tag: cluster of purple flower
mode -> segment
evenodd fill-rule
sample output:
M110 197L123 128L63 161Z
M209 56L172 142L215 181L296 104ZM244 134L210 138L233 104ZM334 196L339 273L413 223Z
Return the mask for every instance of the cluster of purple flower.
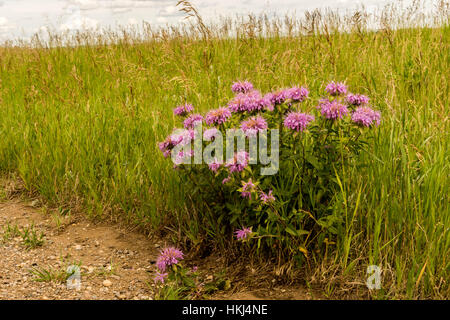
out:
M347 87L344 83L340 82L336 82L332 81L326 87L326 89L325 89L328 94L332 96L345 95L347 92Z
M260 196L260 200L265 204L275 201L275 198L272 193L272 189L271 188L267 194L262 191L261 190Z
M369 100L370 99L366 96L357 94L348 94L346 98L347 103L351 104L349 105L359 106L363 105L368 104Z
M208 165L209 169L215 173L217 173L217 172L220 168L222 164L216 159L218 158L215 158L213 162L209 164Z
M178 106L173 110L175 115L181 116L185 116L189 113L193 111L194 107L190 104L186 104L184 105Z
M230 111L234 113L241 112L247 112L260 111L266 108L270 108L270 100L263 97L261 95L257 90L253 90L245 93L239 93L228 103L228 107Z
M175 166L177 166L183 163L190 163L190 159L194 156L194 150L191 150L186 152L182 150L177 153L174 162Z
M242 191L241 193L242 197L251 199L251 195L255 190L255 185L252 181L252 179L250 179L246 182L242 181L243 188L242 186Z
M221 131L236 124L233 114L240 122L240 126L246 137L253 137L262 131L268 129L270 123L277 118L267 114L263 116L265 111L275 111L275 106L283 104L289 108L277 108L276 112L284 117L283 125L287 128L302 133L315 119L314 115L298 111L292 104L305 101L309 94L308 88L296 86L268 93L263 96L260 92L254 89L253 84L247 81L237 81L232 84L231 90L236 94L226 106L209 111L204 117L200 114L190 114L195 109L190 103L176 107L174 111L175 115L186 117L183 123L186 130L182 133L171 134L165 141L160 143L159 147L166 157L171 155L173 148L179 144L185 145L193 140L195 136L194 127L204 121L210 127L203 132L203 140L212 141L217 138ZM350 115L351 121L358 126L366 127L379 126L381 117L380 112L374 110L367 106L370 99L364 95L349 93L345 83L332 81L326 85L327 98L320 100L317 108L323 118L335 121ZM209 169L217 176L223 172L219 169L226 168L229 175L221 181L223 185L231 181L241 180L242 186L239 190L242 197L252 200L252 195L259 195L256 199L261 204L267 205L276 201L272 188L266 193L258 188L258 181L254 181L250 178L246 181L242 180L243 174L237 174L233 177L233 173L240 173L249 165L249 155L245 150L234 153L234 157L224 164L216 158L213 162L208 164ZM176 264L183 258L183 253L178 249L171 247L162 251L157 263L159 271L154 280L162 282L167 277L166 268L171 265ZM234 231L238 240L246 240L252 233L251 227ZM193 155L193 151L180 151L175 158L175 166ZM254 113L242 121L243 117L248 113ZM226 121L228 125L222 126Z
M188 129L192 129L197 125L203 121L203 116L199 114L193 114L184 120L183 125L184 123L184 128Z
M184 255L182 251L174 247L169 247L164 249L160 253L159 257L157 259L156 264L159 271L154 279L155 282L161 282L163 283L165 279L169 274L165 272L168 267L172 265L178 264L181 259L182 261Z
M203 136L204 140L209 141L213 141L218 134L220 133L218 129L214 127L212 128L207 129L203 132Z
M319 104L320 105L316 108L319 108L322 115L323 116L327 119L335 120L337 119L341 119L346 115L347 115L349 111L347 108L347 106L340 103L336 100L331 101L327 99L322 99Z
M304 131L311 121L314 121L314 116L308 114L296 112L290 112L285 118L284 122L284 126L290 129L297 131Z
M250 228L246 228L240 229L235 231L236 238L239 240L244 240L248 238L252 233L251 226Z
M268 128L268 125L265 119L261 116L255 116L241 123L241 128L246 136L250 137L251 136L256 136L258 132L264 130Z
M241 172L248 165L249 155L246 151L240 151L236 153L235 153L233 158L228 161L225 166L226 167L227 167L230 173L237 172Z
M309 92L307 88L301 87L291 87L293 88L284 89L269 93L264 96L266 100L270 101L271 105L279 105L287 101L296 102L301 102L305 100L308 96Z
M380 112L374 110L368 107L359 107L353 112L351 117L352 121L359 125L367 127L372 127L370 126L374 125L378 126L380 123L381 116Z
M218 125L222 124L228 120L231 116L231 113L229 109L224 107L219 108L211 111L206 114L205 119L206 124L211 125Z
M247 81L238 81L233 83L231 88L234 93L245 93L249 92L253 90L253 84Z
M163 153L164 157L168 157L171 153L171 151L175 146L179 144L183 146L191 142L194 138L195 134L194 130L182 130L182 132L180 133L171 134L170 136L166 138L166 140L160 143L159 144L159 148Z

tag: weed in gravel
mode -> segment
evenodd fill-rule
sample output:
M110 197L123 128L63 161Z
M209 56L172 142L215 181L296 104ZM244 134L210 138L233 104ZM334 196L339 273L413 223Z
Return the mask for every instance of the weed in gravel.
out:
M28 271L34 276L34 281L39 282L48 282L65 283L67 280L75 271L67 272L68 265L81 267L81 263L74 263L70 264L68 263L66 267L56 268L49 266L47 268L41 267L34 267ZM72 270L76 270L73 267Z
M33 249L42 246L44 243L44 234L41 230L40 232L36 230L33 224L29 227L23 227L21 231L20 232L20 236L22 237L22 241L25 246L29 249Z
M17 225L12 225L8 222L6 225L5 227L4 225L2 236L1 238L2 242L7 242L11 239L20 236L20 231Z

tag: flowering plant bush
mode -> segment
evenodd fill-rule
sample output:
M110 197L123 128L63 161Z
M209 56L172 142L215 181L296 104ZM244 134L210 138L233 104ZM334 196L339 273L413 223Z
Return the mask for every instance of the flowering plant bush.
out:
M181 262L184 258L183 252L177 248L173 247L167 247L161 251L156 262L157 270L153 279L157 287L158 291L156 295L157 299L177 299L181 296L185 296L192 299L196 297L201 291L202 284L198 283L197 278L198 276L197 267L188 269L183 266Z
M218 290L228 290L231 286L230 280L225 278L222 274L217 274L206 282L201 280L197 265L191 268L186 268L182 262L184 255L180 249L173 247L167 247L161 250L156 262L157 269L153 278L156 288L156 298L166 300L171 299L175 300L184 299L198 299L207 298L208 295Z
M369 98L363 95L349 93L345 83L330 82L325 89L326 95L317 101L309 98L309 90L304 87L294 87L280 90L263 95L249 82L236 82L231 86L235 95L227 105L210 111L204 115L192 114L194 107L188 104L176 108L174 112L183 119L184 131L172 134L158 145L165 157L172 156L174 167L191 187L190 194L196 205L201 208L212 235L234 234L238 240L257 240L258 249L262 246L307 252L307 246L316 240L320 243L327 234L337 234L344 218L339 214L339 176L346 164L352 161L368 141L364 138L366 131L380 124L380 113L369 107ZM206 152L211 145L224 147L230 140L221 138L230 129L239 129L245 143L235 149L233 143L231 156L223 158L223 152L216 148L211 154L212 160L205 163L190 164L196 156L196 150L177 148L199 144ZM269 173L263 171L268 162L258 161L268 157L267 149L265 155L261 146L270 147L272 160ZM197 130L202 124L208 126L203 130Z

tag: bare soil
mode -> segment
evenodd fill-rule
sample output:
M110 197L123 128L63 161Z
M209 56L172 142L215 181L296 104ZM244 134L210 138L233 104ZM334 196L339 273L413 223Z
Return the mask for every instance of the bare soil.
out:
M0 299L155 299L153 279L156 259L160 249L167 244L161 239L148 237L125 226L107 222L95 223L80 215L64 217L38 207L34 201L29 203L19 199L10 199L0 203ZM318 299L310 291L300 286L290 285L278 285L275 279L269 279L266 274L263 282L258 280L261 275L249 273L245 276L253 279L254 286L241 286L237 283L232 282L231 288L226 291L219 291L210 298L217 299L244 300L272 299ZM81 288L77 289L69 289L64 281L53 279L49 281L38 281L40 277L31 271L46 270L54 273L66 271L68 266L74 264L81 265ZM19 235L6 240L2 237L8 225L12 226L16 225L20 228L29 228L33 225L35 230L45 233L43 245L35 248L27 248ZM204 261L194 261L206 281L211 278L221 258L212 256Z

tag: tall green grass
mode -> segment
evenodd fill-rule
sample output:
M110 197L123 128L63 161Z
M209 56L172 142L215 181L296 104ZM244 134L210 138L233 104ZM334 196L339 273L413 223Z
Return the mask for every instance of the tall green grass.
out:
M28 190L36 191L52 205L76 207L92 217L120 217L147 230L168 231L177 239L198 246L212 239L221 240L220 229L213 217L190 206L189 193L179 182L170 162L163 158L157 147L174 126L173 107L186 101L202 111L226 104L231 95L230 84L237 79L247 79L264 92L294 84L307 85L311 92L322 92L327 81L334 80L345 81L356 92L369 95L373 103L382 113L383 123L377 130L372 148L360 157L370 165L341 171L343 205L335 209L347 212L345 232L339 235L332 260L343 275L354 274L369 264L379 264L383 269L383 296L393 298L449 298L450 241L449 180L449 105L450 35L448 4L442 3L438 11L433 12L434 24L419 26L413 15L396 15L392 8L388 8L375 19L379 31L370 31L364 13L353 13L346 18L318 12L308 13L304 19L287 18L270 20L265 16L236 20L225 19L214 25L204 25L202 21L185 27L117 33L79 34L72 37L52 35L47 43L35 39L20 46L11 45L0 48L0 170L4 173L17 173Z

